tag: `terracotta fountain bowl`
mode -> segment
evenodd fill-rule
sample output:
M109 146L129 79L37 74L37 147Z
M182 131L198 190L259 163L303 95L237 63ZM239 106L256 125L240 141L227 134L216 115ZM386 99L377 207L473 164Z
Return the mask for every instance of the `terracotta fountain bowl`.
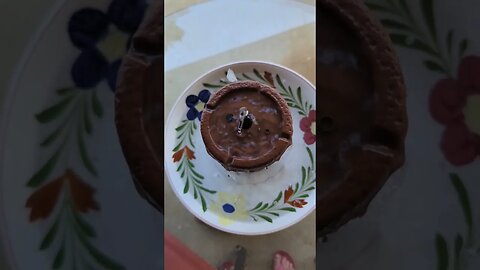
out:
M119 74L115 98L115 119L117 131L123 152L131 172L132 178L139 193L156 208L163 213L164 205L163 201L164 193L163 131L164 111L163 100L164 78L164 70L163 11L163 1L159 1L139 28L132 41L132 46L128 53L123 59Z
M405 157L404 152L404 142L407 130L406 97L405 87L398 60L388 36L379 23L372 16L362 1L350 0L319 0L317 4L317 71L316 75L317 87L317 207L316 211L317 237L333 232L353 218L363 216L366 212L369 204L388 179L390 175L403 165Z
M251 172L263 169L280 159L283 154L292 143L293 127L290 111L286 102L277 90L268 85L253 81L242 81L228 84L214 94L212 98L207 103L202 115L201 128L202 137L208 153L224 167L230 171L242 171ZM242 109L247 110L248 114L245 118L245 124L242 125L240 113Z

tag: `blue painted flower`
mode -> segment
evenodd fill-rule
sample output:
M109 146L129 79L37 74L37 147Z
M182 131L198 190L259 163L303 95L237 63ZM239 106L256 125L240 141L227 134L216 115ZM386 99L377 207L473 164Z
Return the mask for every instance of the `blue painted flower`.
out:
M210 91L206 89L203 90L198 93L198 96L195 95L191 95L187 96L186 100L186 104L189 109L187 113L187 119L192 121L196 119L197 117L200 121L201 120L202 112L211 95Z
M250 217L246 209L246 203L245 199L242 194L232 194L224 192L218 192L218 200L214 202L211 206L211 210L217 214L219 218L219 223L225 226L231 225L237 221L241 221L249 219Z
M81 52L75 61L71 69L71 75L74 82L77 87L83 89L91 89L105 78L112 91L115 89L118 70L121 64L121 58L130 45L131 37L141 23L147 7L145 0L113 0L110 5L106 13L100 10L92 8L85 8L77 11L71 16L68 27L68 32L72 42Z

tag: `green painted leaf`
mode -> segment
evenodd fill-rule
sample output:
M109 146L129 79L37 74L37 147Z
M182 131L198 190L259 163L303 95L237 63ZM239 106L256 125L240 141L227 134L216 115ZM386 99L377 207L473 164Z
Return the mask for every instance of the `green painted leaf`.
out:
M293 92L290 86L288 86L288 92L291 97L294 98ZM297 103L296 101L295 103Z
M71 211L74 217L75 222L76 220L76 225L78 226L80 230L76 230L79 232L83 232L87 237L95 238L96 236L95 230L94 230L92 226L85 221L75 210L75 209L72 208Z
M437 234L436 237L435 242L437 257L437 269L440 270L448 270L449 262L449 257L447 244L445 240L441 234Z
M294 193L296 193L297 192L299 187L299 183L297 182L294 189Z
M259 202L254 208L249 211L253 211L256 210L262 206L263 202Z
M416 38L412 37L410 41L408 41L408 37L404 34L392 33L391 32L390 37L393 43L407 48L420 50L430 55L437 56L437 52L428 45L421 41Z
M65 127L67 122L64 122L58 127L47 137L42 141L40 145L43 147L46 147L52 144L59 136L62 132Z
M54 269L60 269L62 266L64 262L65 253L64 246L63 244L58 251L54 259L52 267Z
M177 139L177 140L181 138L186 134L184 133L189 132L185 130L183 131L178 135L176 139Z
M59 89L56 91L58 95L62 96L73 92L74 88L62 88L60 89Z
M432 71L437 72L444 74L446 73L446 71L441 65L436 62L430 60L426 60L425 59L424 64L428 69Z
M463 238L461 235L457 234L455 241L454 261L454 270L461 269L460 267L461 257L460 259L462 249L464 243Z
M305 192L310 191L315 189L315 187L310 187L306 189Z
M220 85L219 85L207 83L203 83L203 86L209 88L220 88L224 86Z
M84 105L83 116L84 124L86 133L89 134L93 133L92 132L92 126L89 113L87 107L88 107L88 103L85 101Z
M449 54L452 55L453 49L453 41L454 31L452 30L450 30L447 35L447 49Z
M183 129L184 129L187 124L188 123L184 123L182 124L174 130L178 131L177 132Z
M204 177L194 170L192 170L192 174L199 178L203 180L204 178Z
M302 198L307 198L310 196L307 194L303 194L295 197L297 198L295 199Z
M198 186L199 188L200 189L206 192L211 194L215 194L216 192L216 191L208 189L202 186Z
M187 137L189 138L190 145L194 148L195 148L195 144L193 142L192 136Z
M437 41L437 32L435 24L434 9L434 5L433 7L434 0L422 0L421 3L423 15L430 32L435 42Z
M278 213L267 211L269 212L265 212L271 215L279 217L280 215Z
M266 82L267 82L259 72L257 69L252 70L254 71L254 73L261 81Z
M197 199L198 195L197 196L197 191L198 190L194 189L194 199Z
M260 212L268 208L269 204L267 203L265 204L260 208L259 207L258 212Z
M464 39L460 44L460 49L459 49L460 51L459 52L460 56L463 56L468 48L468 44L469 44L467 39Z
M171 151L173 152L177 152L181 147L183 142L182 141L178 143L176 147Z
M283 194L281 190L275 199L274 202L274 203L278 203L282 197L282 193Z
M270 217L262 215L256 215L259 217L265 220L270 223L272 223L272 219Z
M450 176L451 181L457 193L458 198L463 211L465 220L468 230L469 234L472 232L473 222L471 206L470 201L467 190L466 189L462 181L458 175L454 173L451 173Z
M286 92L287 91L278 74L276 76L276 80L278 84L281 88L282 89Z
M291 98L287 96L283 96L285 101L289 103L293 103L294 102Z
M246 74L245 73L241 74L244 75L242 76L249 80L253 80L252 81L254 80Z
M301 183L302 187L305 183L306 177L306 171L304 166L303 165L301 169L302 171L302 185Z
M391 19L382 19L381 22L384 26L390 29L401 30L410 30L410 27L407 25L401 22L396 21Z
M45 164L31 177L27 183L27 186L32 188L37 187L43 183L49 176L56 164L60 155L63 145L62 145Z
M63 100L56 104L39 113L35 115L36 119L41 123L47 123L57 118L63 112L64 112L68 105L71 101L73 97L71 96L64 98Z
M103 115L103 108L101 103L98 98L96 90L92 92L92 109L95 115L99 118L101 118Z
M51 244L54 239L56 234L57 234L59 221L58 216L57 219L47 233L43 239L41 243L39 248L40 250L44 250L48 248Z
M283 207L285 208L280 208L279 210L292 212L296 212L296 209L292 207Z
M78 146L81 159L85 167L92 175L97 176L97 172L95 168L88 155L87 149L84 142L83 137L82 131L79 128L77 139Z
M300 106L301 106L303 102L302 98L301 89L299 86L297 89L297 98L298 96ZM302 109L304 109L303 107Z
M176 171L178 172L182 169L184 162L180 162L178 167Z
M189 189L189 180L187 179L185 183L184 189L183 192L184 194L188 193Z
M202 207L202 209L205 213L207 209L207 205L205 199L201 193L200 192L200 196Z
M312 167L313 169L315 166L312 152L310 149L310 148L306 147L309 157Z
M96 248L89 243L85 237L81 237L78 239L80 239L83 245L84 245L88 252L95 260L97 262L105 268L107 269L114 270L121 270L125 269L123 266L115 262L104 254L96 249Z

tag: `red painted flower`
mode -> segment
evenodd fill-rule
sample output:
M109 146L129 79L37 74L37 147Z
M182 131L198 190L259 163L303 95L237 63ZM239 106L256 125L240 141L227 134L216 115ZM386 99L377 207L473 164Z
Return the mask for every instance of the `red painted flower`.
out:
M302 207L308 203L303 199L299 199L291 200L291 196L293 195L294 191L292 187L290 185L289 188L284 191L284 203L287 203L294 207L299 208L304 208Z
M89 185L80 178L76 173L69 169L66 170L65 177L69 180L70 193L72 197L73 204L76 210L83 213L87 213L90 210L99 210L100 208L98 204L94 198L94 194L95 190Z
M66 182L69 182L69 194L71 197L75 210L79 212L86 213L90 210L99 210L100 208L98 204L93 197L94 189L86 183L75 173L71 169L67 169L64 174L41 187L30 195L27 200L26 205L27 208L31 208L29 221L33 222L39 219L44 219L50 216L58 202L59 196Z
M29 196L26 203L26 208L31 208L29 220L31 223L39 219L44 219L48 217L52 212L58 201L59 195L64 183L64 178L62 176L58 178L41 187Z
M195 159L194 153L188 146L184 146L186 147L182 148L176 152L174 153L172 157L174 162L176 162L180 161L183 155L185 154L189 160L191 160Z
M469 56L462 59L459 67L457 79L441 79L434 87L430 95L430 110L433 118L438 122L446 126L441 142L441 149L448 161L455 166L466 165L474 161L480 154L480 57L476 56Z
M300 124L300 128L304 133L304 137L303 137L306 144L309 145L314 144L316 141L316 112L315 110L311 110L308 114L308 116L301 119Z

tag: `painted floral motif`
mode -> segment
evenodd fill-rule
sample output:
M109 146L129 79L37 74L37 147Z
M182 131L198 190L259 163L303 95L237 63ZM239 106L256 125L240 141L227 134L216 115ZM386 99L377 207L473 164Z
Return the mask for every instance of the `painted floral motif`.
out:
M455 166L465 165L473 162L479 153L480 137L480 115L477 108L480 104L479 97L479 81L476 77L479 70L478 57L474 56L464 56L470 44L467 39L462 39L456 44L457 37L454 30L450 29L443 39L439 34L435 18L434 9L435 1L427 0L422 0L420 6L421 13L423 17L419 20L415 19L409 5L404 0L386 1L367 0L366 4L380 15L381 21L390 32L390 38L396 45L419 51L428 57L422 63L428 70L446 77L435 84L430 94L430 109L432 117L446 127L439 145L446 159ZM422 19L427 28L418 23ZM455 71L458 62L460 62L457 75Z
M449 178L457 196L459 209L462 210L465 228L459 229L455 235L453 243L448 240L454 238L450 236L446 237L441 232L437 232L435 239L435 246L437 258L437 270L446 270L450 269L455 270L468 269L467 265L471 264L480 255L480 245L475 238L476 230L474 214L469 193L462 178L457 173L450 173Z
M179 135L177 138L179 142L173 150L174 153L172 157L174 163L178 163L177 171L185 182L183 193L186 194L191 191L193 192L194 199L199 200L202 206L203 211L207 211L207 203L205 198L207 194L214 194L217 192L204 186L203 179L204 181L204 176L198 172L194 163L192 162L195 158L194 151L195 147L193 137L194 133L197 129L197 125L195 121L183 120L180 125L176 130Z
M302 175L301 181L295 184L295 188L290 186L284 192L280 191L275 199L270 203L260 202L253 208L246 210L246 203L243 196L214 191L204 186L204 176L198 172L193 161L195 148L194 135L198 128L195 119L201 120L202 110L210 98L211 94L210 90L204 89L197 95L189 95L186 99L185 103L187 107L187 119L182 121L176 129L177 135L177 143L173 150L172 160L177 164L177 171L181 178L185 181L184 194L192 192L194 199L201 201L203 212L209 209L218 213L221 224L225 226L231 225L237 220L251 219L256 222L262 220L272 223L274 217L278 217L283 212L296 212L296 208L303 208L307 203L306 199L311 191L315 189L315 167L313 154L309 147L305 147L311 164L300 167ZM253 80L268 84L276 88L285 99L290 107L296 110L300 116L304 117L301 122L301 127L305 127L305 142L310 145L315 143L315 111L312 104L302 99L302 90L299 86L295 91L289 86L285 86L278 73L274 78L272 73L265 70L263 74L254 68L252 73L233 74L236 80ZM228 84L228 78L223 78L214 83L202 83L205 88L218 89ZM208 197L210 204L206 203ZM228 71L224 73L228 76Z
M55 242L59 243L52 265L52 269L61 269L66 263L64 259L67 247L63 243L70 241L77 243L73 248L83 250L100 265L108 269L124 269L122 266L115 262L92 245L91 240L97 237L93 227L81 216L92 211L100 211L100 206L94 197L95 189L88 184L76 173L71 169L66 169L65 172L58 177L34 191L28 198L26 202L26 207L30 209L29 221L33 222L49 218L53 215L53 222L48 231L43 238L39 246L40 251L52 248ZM84 267L89 264L84 258L71 262L71 269L78 267ZM58 230L63 227L70 227L75 228L61 233Z
M448 161L454 165L465 165L474 161L480 154L480 75L480 57L474 56L469 56L462 59L460 64L457 79L449 78L440 80L433 88L430 97L430 110L433 118L440 123L446 126L441 143L441 148Z
M308 116L301 119L300 124L300 128L304 133L304 134L303 138L306 144L309 145L314 144L316 141L316 110L311 110L308 114Z
M286 203L294 207L299 208L304 208L302 207L308 203L303 199L293 199L291 198L294 193L292 186L289 186L284 192L284 203Z
M96 248L93 241L96 237L95 230L84 217L92 211L100 211L100 206L94 197L95 189L87 181L89 177L97 178L98 172L89 152L87 140L94 132L93 121L101 119L104 113L102 104L97 94L99 82L106 79L110 89L115 90L116 78L121 58L128 48L131 37L139 25L147 7L145 0L112 0L106 12L92 8L83 8L73 13L68 23L68 34L73 45L81 51L72 65L71 76L74 86L57 89L54 102L35 115L36 121L49 132L40 143L41 149L48 149L50 155L25 184L33 190L26 200L26 207L30 210L29 221L33 222L44 221L49 226L40 245L40 250L50 250L54 252L52 269L91 269L95 268L114 269L124 269L124 267ZM184 155L194 159L193 152L184 147L179 157ZM85 254L78 259L66 260L67 254ZM53 177L56 171L64 171L59 176ZM71 162L70 157L75 157L80 162ZM65 245L66 241L73 244ZM78 173L83 170L84 174Z
M244 197L240 194L231 194L224 192L219 192L218 195L217 201L211 205L211 210L219 214L219 221L221 225L227 226L232 224L236 221L249 219L249 216L246 210L246 203Z
M81 50L71 69L71 76L76 86L81 89L92 89L105 78L112 92L115 88L117 75L121 62L121 58L129 46L131 37L138 27L145 13L147 6L145 0L113 0L108 8L107 12L92 8L84 8L75 12L71 17L69 22L68 29L70 39L74 46Z
M192 121L196 119L197 117L200 121L201 120L202 112L211 95L210 91L206 89L200 91L198 95L191 95L187 96L186 100L186 104L189 109L187 112L187 119Z
M435 0L420 0L422 19L427 27L426 31L417 22L409 6L405 0L384 1L368 1L367 3L371 9L377 12L383 17L381 21L390 32L391 39L396 45L420 51L429 57L422 64L429 70L446 77L436 83L430 92L429 101L431 116L438 122L446 126L440 143L440 147L446 159L455 166L470 164L480 155L480 80L478 76L480 69L480 56L465 56L469 43L468 39L463 39L455 45L456 33L453 29L449 30L445 37L445 44L441 44L441 40L436 25L434 8ZM472 261L477 259L480 252L480 247L475 240L475 219L468 190L459 174L453 172L449 174L450 181L456 192L459 205L463 214L466 227L464 232L457 232L453 241L451 236L446 237L438 231L435 236L435 249L437 257L436 270L455 270L466 269ZM384 16L388 14L395 15L396 19ZM458 72L454 72L458 62Z
M94 189L89 185L80 179L80 177L70 169L67 169L63 175L53 180L40 188L30 195L26 203L26 207L31 209L30 216L30 221L33 222L39 219L44 219L49 217L58 201L60 194L66 184L68 187L68 194L76 211L82 213L87 213L91 210L100 210L100 207L93 197Z
M187 146L186 146L174 153L172 157L174 162L177 162L181 160L184 154L186 156L188 160L192 160L195 159L195 156L193 151Z

